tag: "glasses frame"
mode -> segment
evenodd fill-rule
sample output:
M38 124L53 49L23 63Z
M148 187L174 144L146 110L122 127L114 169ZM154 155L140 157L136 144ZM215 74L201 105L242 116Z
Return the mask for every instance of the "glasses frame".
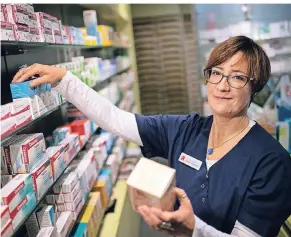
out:
M240 89L244 88L248 83L249 82L255 80L255 78L246 76L244 75L240 75L242 76L246 78L247 78L247 80L245 84L241 87L233 87L229 82L229 78L233 76L234 75L226 75L222 73L220 74L222 75L220 80L216 83L210 82L208 78L207 80L206 73L207 71L211 71L210 72L214 69L212 68L205 68L204 70L203 68L204 76L205 80L210 83L213 84L218 84L223 80L221 79L226 78L228 84L231 88Z

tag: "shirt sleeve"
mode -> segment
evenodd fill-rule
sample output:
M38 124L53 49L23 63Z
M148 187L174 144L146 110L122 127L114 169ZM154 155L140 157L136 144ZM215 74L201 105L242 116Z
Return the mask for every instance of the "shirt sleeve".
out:
M198 119L198 114L193 114L191 115L160 115L150 116L136 115L136 119L140 136L143 144L141 148L143 155L148 158L159 156L159 157L168 158L169 148L172 143L177 139L183 130L190 120L192 121Z
M130 113L120 109L114 105L107 99L99 95L96 91L89 87L85 84L77 77L68 71L64 77L53 89L66 98L70 102L73 104L90 119L94 121L98 126L107 131L117 136L119 136L129 141L134 142L142 146L141 138L140 138L135 117L133 113Z
M227 234L220 231L202 221L201 219L196 216L195 217L195 228L192 237L240 237L260 237L260 235L259 235L240 223L241 222L236 221L235 225L231 233L232 234Z
M262 236L277 236L281 226L291 213L291 204L290 200L291 194L291 160L287 153L282 153L278 154L269 154L262 159L256 170L253 178L250 183L246 194L237 218L238 221Z

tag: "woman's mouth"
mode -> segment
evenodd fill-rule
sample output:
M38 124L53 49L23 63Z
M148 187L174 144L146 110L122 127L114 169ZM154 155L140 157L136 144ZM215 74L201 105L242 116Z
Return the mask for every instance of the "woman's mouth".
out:
M230 100L231 98L230 97L222 96L214 96L216 99L221 100Z

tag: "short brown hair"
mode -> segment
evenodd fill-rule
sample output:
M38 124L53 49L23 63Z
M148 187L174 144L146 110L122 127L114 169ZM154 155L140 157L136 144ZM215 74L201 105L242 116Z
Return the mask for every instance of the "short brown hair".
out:
M255 78L252 84L252 91L253 95L258 92L262 90L262 89L268 81L271 73L271 68L270 61L264 50L256 43L251 39L245 36L236 36L228 39L219 44L215 47L211 53L206 65L206 68L211 68L219 65L225 62L238 52L242 52L244 56L248 63L248 76Z

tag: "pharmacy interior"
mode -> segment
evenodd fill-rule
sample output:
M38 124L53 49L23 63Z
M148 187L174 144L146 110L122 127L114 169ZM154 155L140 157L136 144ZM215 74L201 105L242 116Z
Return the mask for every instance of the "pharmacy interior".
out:
M88 86L122 110L146 115L161 114L187 114L195 111L207 117L210 113L202 71L211 50L215 45L229 37L241 34L251 37L263 47L271 60L272 72L271 79L265 89L256 96L249 110L249 116L258 122L270 133L291 153L291 25L291 5L263 5L223 4L219 5L139 4L1 4L1 236L79 236L122 237L162 236L145 228L138 213L133 210L129 196L127 179L135 168L142 173L141 165L153 165L144 163L140 148L136 145L102 129L56 91L50 83L30 88L29 81L11 84L13 76L20 70L36 63L56 66L70 71ZM281 228L280 236L291 236L291 218ZM159 195L163 196L164 190L159 190ZM136 180L142 177L135 173Z

